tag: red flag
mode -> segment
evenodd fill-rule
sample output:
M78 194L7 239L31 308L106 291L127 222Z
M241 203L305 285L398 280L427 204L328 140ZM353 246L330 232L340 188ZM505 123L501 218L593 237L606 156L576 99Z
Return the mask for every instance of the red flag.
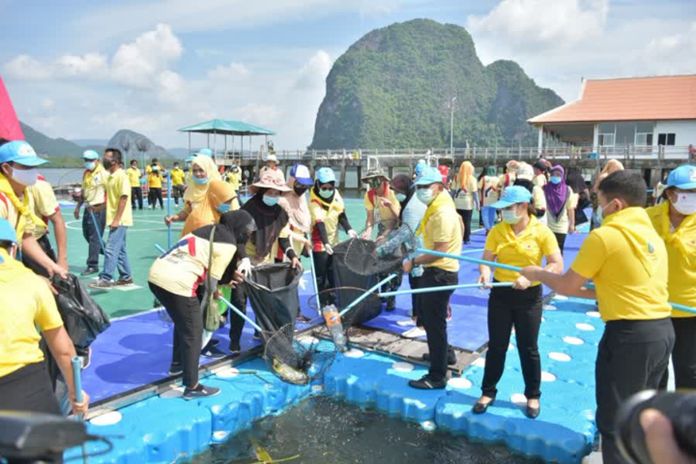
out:
M22 131L13 106L3 82L2 78L0 76L0 137L10 141L15 140L24 140L24 135Z

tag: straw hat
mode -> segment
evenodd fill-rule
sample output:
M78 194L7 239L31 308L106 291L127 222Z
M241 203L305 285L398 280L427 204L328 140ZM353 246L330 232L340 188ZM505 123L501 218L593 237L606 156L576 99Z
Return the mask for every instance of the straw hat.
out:
M368 170L362 177L360 181L365 182L369 180L369 179L378 178L382 178L388 181L390 180L389 178L381 168L376 168Z
M249 189L252 194L255 194L261 188L277 190L281 192L287 192L291 190L287 185L285 179L283 172L279 169L275 170L268 169L261 173L261 177L258 181L251 185Z

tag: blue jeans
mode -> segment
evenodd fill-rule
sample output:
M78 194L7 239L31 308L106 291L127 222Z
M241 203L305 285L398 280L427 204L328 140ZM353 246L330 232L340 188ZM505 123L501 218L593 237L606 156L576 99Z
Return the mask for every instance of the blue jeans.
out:
M119 272L120 279L127 279L132 277L127 255L126 239L127 227L120 226L115 229L110 229L108 239L106 246L103 272L98 276L102 280L111 281L114 273L117 267Z
M87 262L87 267L92 268L99 268L99 256L102 251L100 243L104 234L105 223L106 219L106 213L105 208L100 211L90 212L86 207L83 214L82 223L82 228L83 236L89 244ZM92 216L94 216L94 221Z
M488 206L483 206L481 213L482 217L484 226L486 230L490 230L495 225L496 215L496 209L492 207Z

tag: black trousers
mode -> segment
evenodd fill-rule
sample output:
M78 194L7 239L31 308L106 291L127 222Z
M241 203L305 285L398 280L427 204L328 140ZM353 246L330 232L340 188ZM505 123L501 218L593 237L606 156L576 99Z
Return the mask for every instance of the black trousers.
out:
M446 378L447 368L447 355L449 346L447 336L447 311L450 297L454 291L444 291L431 293L421 294L416 298L416 310L419 322L421 322L426 334L430 358L430 367L428 375L432 380L439 381ZM435 267L426 267L423 274L419 279L418 288L426 288L450 285L456 285L458 281L458 273L446 271Z
M696 317L687 317L683 318L671 318L675 334L675 341L672 353L672 360L674 368L675 380L675 387L678 389L696 389Z
M148 203L153 209L156 207L156 203L159 202L161 208L164 209L163 205L162 190L161 188L154 188L150 187L148 197Z
M554 237L555 235L560 250L562 255L563 255L564 250L564 246L567 235L568 234L563 234L554 232Z
M242 332L246 321L234 311L230 309L229 311L230 325L229 333L230 345L238 350L241 339ZM246 287L244 283L231 289L231 303L242 312L246 315L247 299Z
M99 268L99 256L105 252L102 249L102 243L106 222L106 208L102 207L99 211L89 211L87 206L83 212L82 225L83 236L88 243L88 255L86 265L90 268Z
M540 387L541 379L541 366L538 348L538 337L542 314L542 286L538 285L524 290L516 290L509 287L496 287L491 290L488 306L488 329L489 335L488 350L486 355L482 391L483 395L493 398L497 395L497 384L502 377L512 329L514 326L518 353L520 359L525 385L525 396L529 399L538 399L541 395Z
M149 287L157 299L165 308L174 323L172 362L181 364L183 371L183 382L186 387L192 388L198 384L198 370L202 341L203 322L200 304L196 297L186 297L174 294L150 282Z
M322 293L323 290L330 289L335 287L334 279L333 256L325 252L315 252L313 254L315 271L316 273L317 287L320 293L320 304L323 306L329 304L333 304L335 301L335 295L331 292L326 292Z
M416 326L422 326L422 322L420 320L418 312L418 300L419 294L411 294L412 306L412 317L416 318ZM409 285L411 289L415 289L420 288L420 283L421 277L415 277L409 273L408 277L409 281Z
M48 271L42 266L31 258L22 253L22 263L36 274L44 277L49 278ZM49 239L47 235L43 235L42 237L37 240L40 247L53 262L57 262L57 258Z
M668 367L669 357L674 345L674 331L670 318L655 320L620 320L607 322L604 333L599 343L595 369L596 395L597 406L596 423L602 437L602 455L604 464L625 463L614 442L614 423L617 411L622 402L633 394L646 389L657 389L665 371Z
M464 234L463 239L464 243L468 243L470 241L471 231L472 230L471 226L473 210L469 210L457 209L458 214L460 215L463 221L464 225Z
M179 198L183 198L183 197L185 190L185 185L181 184L183 185L173 185L172 188L172 195L175 201L175 203L178 207L179 202Z
M136 201L137 203L138 209L143 210L143 196L141 187L131 187L131 201L132 209L135 210L136 208Z

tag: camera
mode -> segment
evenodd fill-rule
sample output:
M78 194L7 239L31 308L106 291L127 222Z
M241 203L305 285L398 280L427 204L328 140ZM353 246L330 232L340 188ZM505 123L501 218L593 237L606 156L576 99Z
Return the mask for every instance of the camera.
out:
M635 394L626 400L620 407L616 417L615 438L617 446L626 460L632 464L652 464L653 462L647 448L645 437L640 421L640 414L649 407L658 410L669 419L672 425L675 439L678 445L686 454L696 457L696 392L660 392L653 390L646 390Z

